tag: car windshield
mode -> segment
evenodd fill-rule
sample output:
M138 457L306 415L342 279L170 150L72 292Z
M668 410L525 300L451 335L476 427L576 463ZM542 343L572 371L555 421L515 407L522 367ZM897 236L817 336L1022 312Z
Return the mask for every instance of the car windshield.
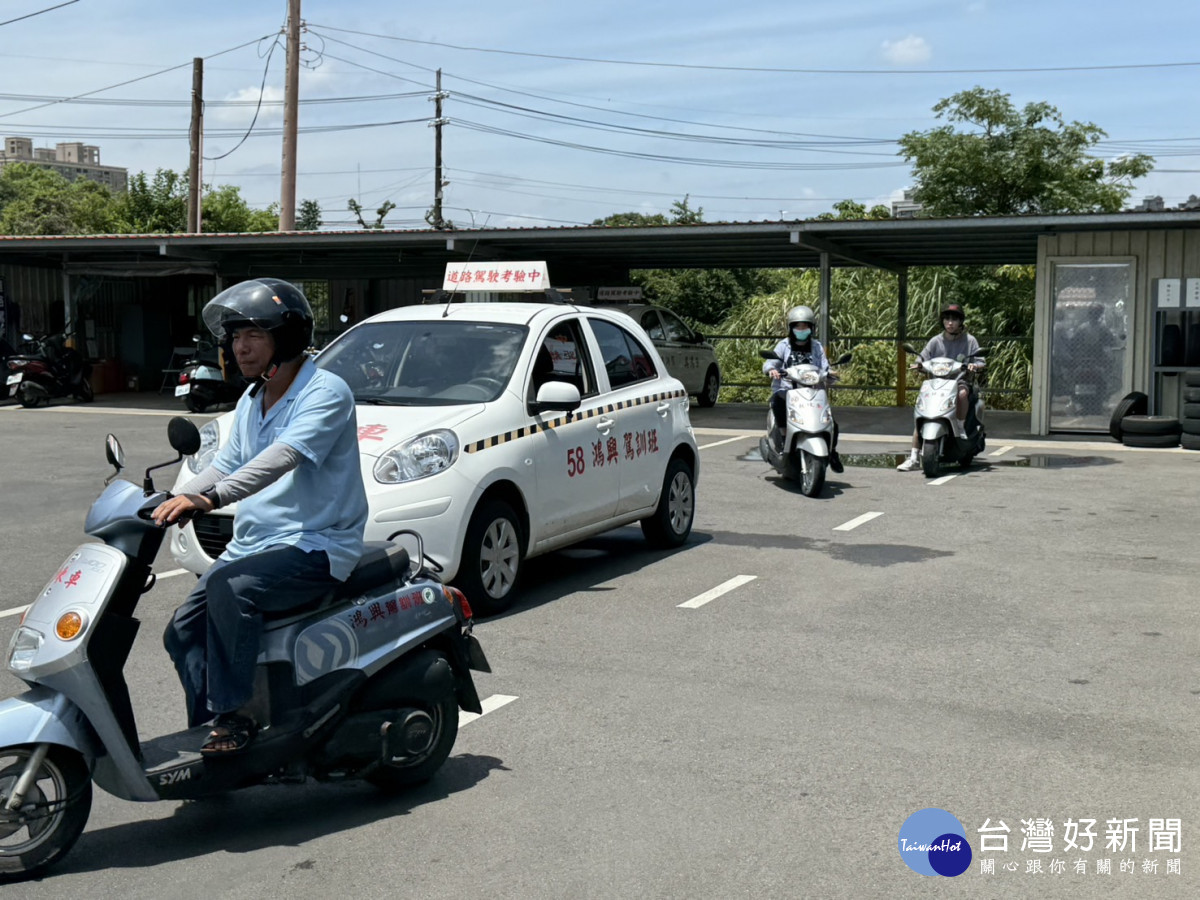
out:
M349 385L359 403L433 406L466 404L493 401L506 389L525 341L527 327L516 325L439 320L435 321L402 321L369 323L350 330L321 352L316 361L319 366L341 376Z

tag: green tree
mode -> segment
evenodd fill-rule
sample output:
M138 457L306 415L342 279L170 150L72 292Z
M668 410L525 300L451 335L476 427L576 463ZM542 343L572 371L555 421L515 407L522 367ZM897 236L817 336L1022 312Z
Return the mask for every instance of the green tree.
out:
M252 209L242 197L238 186L222 185L205 194L202 204L201 231L208 233L232 233L277 231L279 226L278 204L272 204L265 210Z
M130 177L126 193L117 202L118 214L122 222L124 231L137 234L167 234L187 231L188 179L186 175L168 169L159 168L151 178L143 171Z
M387 199L375 212L377 217L374 223L368 224L363 217L363 208L357 200L352 198L348 200L348 209L355 213L361 227L365 230L381 230L384 226L384 220L388 212L395 208L395 203Z
M107 234L117 230L118 224L111 192L106 187L82 178L72 183L56 172L45 167L26 163L11 163L0 169L0 234L24 235Z
M834 212L826 212L818 214L816 218L820 220L861 220L866 219L875 220L890 219L891 215L890 209L884 205L876 205L868 209L865 205L852 200L846 199L833 204Z
M671 223L663 213L647 214L631 211L613 214L602 218L595 219L592 224L597 226L618 227L632 227L666 225Z
M322 224L322 211L317 200L303 199L300 204L295 226L298 231L318 231Z
M1018 111L1006 93L977 86L939 101L932 110L948 123L924 132L910 132L900 139L901 154L912 164L915 180L914 198L922 204L925 216L1043 214L1121 210L1133 189L1133 180L1149 173L1154 159L1144 154L1122 156L1107 163L1087 154L1107 134L1093 123L1066 122L1056 107L1044 102L1031 102ZM966 125L969 130L957 131L956 125Z

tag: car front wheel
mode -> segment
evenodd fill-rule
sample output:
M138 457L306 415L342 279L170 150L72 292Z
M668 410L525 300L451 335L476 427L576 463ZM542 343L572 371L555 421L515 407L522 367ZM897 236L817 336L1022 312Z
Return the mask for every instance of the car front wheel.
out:
M518 517L509 504L500 500L490 500L481 505L473 515L465 537L462 560L455 582L464 593L474 611L483 615L499 613L512 604L523 560L522 536Z

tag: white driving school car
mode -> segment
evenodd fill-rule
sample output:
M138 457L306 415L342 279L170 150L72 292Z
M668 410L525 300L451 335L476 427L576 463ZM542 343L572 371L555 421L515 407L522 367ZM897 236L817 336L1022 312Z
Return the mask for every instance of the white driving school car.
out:
M638 521L652 546L677 546L687 540L692 526L699 458L689 418L687 390L668 371L642 328L620 312L551 302L450 303L393 308L347 330L317 356L316 364L345 378L355 396L363 476L370 506L365 539L377 542L406 527L422 534L426 552L480 612L496 612L510 603L525 560L613 528ZM172 530L171 551L181 565L201 574L231 539L234 505ZM206 466L229 435L232 413L204 425L202 449L183 466L177 488ZM497 279L517 266L541 267L539 285L545 280L543 264L456 263Z

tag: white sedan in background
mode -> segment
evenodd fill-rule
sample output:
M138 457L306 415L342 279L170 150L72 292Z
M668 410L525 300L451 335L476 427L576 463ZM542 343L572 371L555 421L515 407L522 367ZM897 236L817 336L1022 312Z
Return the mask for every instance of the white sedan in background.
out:
M422 534L427 554L444 568L443 578L461 588L477 611L493 614L511 604L525 560L613 528L639 521L650 544L668 547L685 543L692 527L699 458L689 418L688 389L670 374L645 331L621 312L556 303L499 302L403 307L379 314L346 331L317 356L316 364L345 378L355 395L363 476L370 505L365 539L377 542L406 527ZM203 573L231 538L234 505L172 530L171 551L182 566ZM228 436L232 413L204 425L202 450L183 465L176 489L204 467Z

